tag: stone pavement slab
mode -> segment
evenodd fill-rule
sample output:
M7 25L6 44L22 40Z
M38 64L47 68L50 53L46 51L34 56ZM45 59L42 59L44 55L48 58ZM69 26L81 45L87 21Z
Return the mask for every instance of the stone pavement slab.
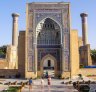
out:
M71 87L67 86L61 85L63 86L59 85L51 85L49 88L47 85L43 87L45 88L41 88L41 86L39 85L35 85L34 87L33 85L31 92L79 92L76 90L71 86L69 86ZM25 86L22 90L22 92L29 92L29 90L28 85L26 88Z
M3 90L8 89L8 85L0 85L0 92Z
M63 84L62 85L63 80L57 79L52 79L51 84L51 86L48 86L47 83L47 79L44 79L44 88L42 89L40 85L41 81L40 79L36 79L38 80L33 80L33 82L32 91L30 92L79 92L73 88L72 84L67 84L69 85ZM22 92L29 92L29 88L30 87L26 86L22 89Z

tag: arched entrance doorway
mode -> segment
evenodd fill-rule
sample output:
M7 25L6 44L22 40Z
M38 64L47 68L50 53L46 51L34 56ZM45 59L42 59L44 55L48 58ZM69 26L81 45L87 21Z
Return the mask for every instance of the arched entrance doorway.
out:
M53 58L53 56L49 54L47 55L42 58L40 66L41 66L41 70L40 68L42 76L45 75L46 72L48 72L48 76L49 74L52 78L53 77L56 75L57 69L57 62L55 58L54 56Z

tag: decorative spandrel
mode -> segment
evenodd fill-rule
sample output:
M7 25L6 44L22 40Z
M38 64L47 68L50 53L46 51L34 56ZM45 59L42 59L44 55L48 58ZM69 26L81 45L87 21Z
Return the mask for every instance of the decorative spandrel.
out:
M64 49L69 50L69 34L64 34Z
M29 30L28 39L28 71L34 71L34 65L35 63L34 60L35 62L34 57L34 39L32 30Z
M40 70L40 66L39 66L41 61L43 57L49 54L53 56L53 58L54 56L57 61L58 62L62 63L60 61L61 56L60 52L60 48L57 49L47 48L42 49L43 48L39 49L41 48L38 48L38 70ZM59 68L59 67L58 66L58 68Z
M32 55L28 56L28 71L34 71L34 56L30 56Z
M28 56L27 60L28 59L27 61L28 65L27 63L28 67L27 65L27 70L30 71L34 72L35 65L34 67L35 63L34 56L34 37L33 33L34 35L33 30L33 15L31 14L29 14L28 20L29 18L28 23L28 28L27 41L28 42L27 47L28 47L27 50L28 51L27 58Z
M34 39L32 30L29 30L28 39L28 50L29 52L32 51L33 47Z
M69 69L70 62L69 61L69 56L67 55L65 55L65 60L64 65L65 63L64 70L65 71L69 71L70 67Z
M35 15L36 19L35 17L36 21L35 21L37 26L38 23L39 22L44 19L47 18L51 18L57 21L59 22L57 23L61 24L62 20L61 22L61 13L58 13L51 12L47 13L36 13L36 17Z
M29 15L28 19L29 23L29 29L32 29L33 27L33 14L32 13L30 14Z
M47 56L45 55L49 54L53 56L58 60L56 61L60 61L60 49L49 49L43 48L45 49L38 49L38 62L40 62L44 56Z

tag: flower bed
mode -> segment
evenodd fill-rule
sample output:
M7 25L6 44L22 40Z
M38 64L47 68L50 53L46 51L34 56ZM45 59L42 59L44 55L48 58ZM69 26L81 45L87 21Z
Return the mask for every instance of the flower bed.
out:
M96 77L96 75L87 75L87 77Z

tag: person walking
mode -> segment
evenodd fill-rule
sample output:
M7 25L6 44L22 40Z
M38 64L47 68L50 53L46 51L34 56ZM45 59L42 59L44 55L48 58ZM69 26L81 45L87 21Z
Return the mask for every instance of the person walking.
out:
M32 78L30 78L29 81L29 92L32 92Z

